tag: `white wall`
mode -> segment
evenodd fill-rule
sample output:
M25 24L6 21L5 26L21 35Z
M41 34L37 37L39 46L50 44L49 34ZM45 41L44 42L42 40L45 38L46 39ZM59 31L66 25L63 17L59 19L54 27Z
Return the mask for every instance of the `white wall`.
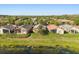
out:
M0 28L0 34L4 34L3 29L5 29L9 31L10 34L10 30L5 28Z
M56 33L60 34L64 34L64 30L59 28L57 28L57 32Z
M21 30L21 34L27 34L27 33L26 29L22 28Z
M3 30L4 29L0 28L0 34L3 34Z

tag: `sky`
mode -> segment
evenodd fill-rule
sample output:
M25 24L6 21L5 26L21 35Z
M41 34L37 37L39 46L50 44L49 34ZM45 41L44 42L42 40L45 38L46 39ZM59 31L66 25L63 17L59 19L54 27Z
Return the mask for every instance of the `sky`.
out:
M70 14L79 14L79 4L0 4L0 15L57 15Z

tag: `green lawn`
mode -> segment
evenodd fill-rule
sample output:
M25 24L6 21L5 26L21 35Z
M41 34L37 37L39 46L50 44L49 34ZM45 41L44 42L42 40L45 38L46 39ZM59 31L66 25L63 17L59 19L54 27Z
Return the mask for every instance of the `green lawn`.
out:
M0 47L11 47L12 48L16 46L31 46L36 47L43 46L54 47L58 46L69 49L74 52L79 53L79 34L66 34L62 35L50 33L51 34L46 35L34 34L35 33L31 34L31 36L27 38L12 38L7 35L0 35Z

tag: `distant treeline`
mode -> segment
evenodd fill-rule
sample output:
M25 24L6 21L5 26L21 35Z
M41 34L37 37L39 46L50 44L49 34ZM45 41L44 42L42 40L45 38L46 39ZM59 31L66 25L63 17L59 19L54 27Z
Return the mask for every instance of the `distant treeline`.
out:
M61 24L61 22L56 21L57 19L66 19L66 20L71 20L74 21L74 24L79 25L79 15L52 15L52 16L9 16L9 15L0 15L0 26L6 25L6 24L24 25L24 24L38 24L39 23L47 25L46 24L55 24L58 25L58 24ZM55 19L56 19L56 20Z

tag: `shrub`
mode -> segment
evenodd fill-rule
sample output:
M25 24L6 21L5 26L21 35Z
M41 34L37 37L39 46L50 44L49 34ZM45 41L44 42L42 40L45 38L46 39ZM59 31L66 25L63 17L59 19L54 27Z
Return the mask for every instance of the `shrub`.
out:
M42 35L47 35L48 34L48 30L40 29L38 33Z
M26 38L30 36L32 34L29 33L27 34L4 34L0 35L2 39L3 38L7 38L5 37L12 38Z

